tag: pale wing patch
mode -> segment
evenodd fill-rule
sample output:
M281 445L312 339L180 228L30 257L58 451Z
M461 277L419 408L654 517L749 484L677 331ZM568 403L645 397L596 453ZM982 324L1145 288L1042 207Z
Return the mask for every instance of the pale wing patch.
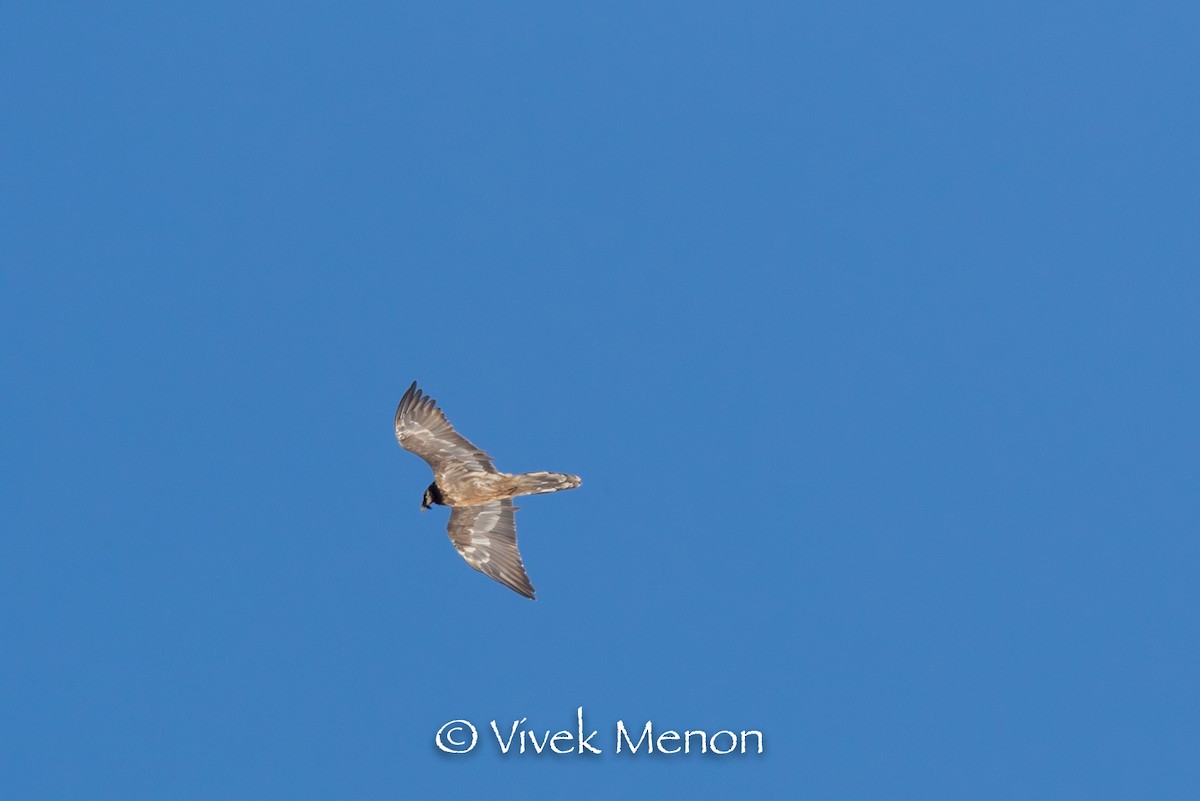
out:
M528 598L534 599L534 590L526 573L518 550L515 529L515 507L510 500L506 499L473 506L453 507L448 526L448 533L455 548L470 566Z

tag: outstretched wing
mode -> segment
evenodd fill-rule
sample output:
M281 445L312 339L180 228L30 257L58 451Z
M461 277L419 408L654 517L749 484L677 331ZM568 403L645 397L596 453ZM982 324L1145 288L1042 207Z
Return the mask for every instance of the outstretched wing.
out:
M465 472L497 472L488 455L454 430L432 397L425 396L414 381L400 401L395 418L395 432L400 445L428 463L438 477Z
M516 510L511 500L506 499L478 505L453 507L448 526L448 533L455 548L470 566L528 598L534 599L534 589L525 571L517 546L514 515Z

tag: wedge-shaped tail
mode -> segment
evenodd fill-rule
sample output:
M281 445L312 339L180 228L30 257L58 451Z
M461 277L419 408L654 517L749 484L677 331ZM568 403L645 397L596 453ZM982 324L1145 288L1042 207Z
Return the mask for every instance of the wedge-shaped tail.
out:
M560 473L539 471L513 475L513 480L517 490L514 496L548 493L575 488L581 486L581 480L578 476Z

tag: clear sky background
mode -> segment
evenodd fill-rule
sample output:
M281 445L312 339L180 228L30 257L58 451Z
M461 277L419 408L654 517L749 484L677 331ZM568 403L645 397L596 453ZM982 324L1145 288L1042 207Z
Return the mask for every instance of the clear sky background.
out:
M6 799L377 799L422 798L1189 799L1199 797L1200 373L1200 14L1193 3L839 3L8 3L1 35L3 525L0 541L0 796ZM532 603L469 569L445 538L446 510L417 511L430 471L392 438L394 405L414 378L503 469L578 472L580 490L527 499L517 518L523 555L539 597ZM611 751L616 720L666 729L761 729L763 756L617 756ZM582 704L601 757L500 756L486 724L571 728ZM483 729L476 753L444 756L433 745L439 725L459 717Z

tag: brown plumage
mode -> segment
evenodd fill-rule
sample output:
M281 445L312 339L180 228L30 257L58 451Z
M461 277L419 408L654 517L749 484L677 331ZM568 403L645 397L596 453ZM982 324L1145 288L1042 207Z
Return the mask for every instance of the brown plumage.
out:
M524 596L533 599L534 590L525 571L517 546L512 497L552 492L581 486L579 476L548 472L509 474L498 471L487 454L455 431L433 399L423 394L414 381L400 401L395 418L395 433L401 446L422 458L433 470L435 481L426 489L422 502L422 510L436 504L453 507L447 528L452 544L469 565Z

